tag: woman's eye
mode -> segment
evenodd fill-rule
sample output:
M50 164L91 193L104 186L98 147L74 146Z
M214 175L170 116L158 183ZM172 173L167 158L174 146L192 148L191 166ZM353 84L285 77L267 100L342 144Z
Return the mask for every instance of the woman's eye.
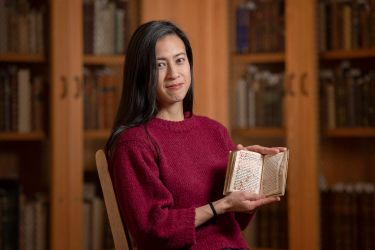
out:
M163 62L159 62L157 65L158 68L163 68L167 65Z
M181 64L185 62L185 58L179 58L175 61L179 64Z

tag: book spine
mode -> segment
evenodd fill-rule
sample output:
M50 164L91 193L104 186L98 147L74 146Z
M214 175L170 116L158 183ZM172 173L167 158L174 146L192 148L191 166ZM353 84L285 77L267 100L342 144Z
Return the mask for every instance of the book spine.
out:
M236 111L237 116L237 120L236 124L238 128L245 128L247 127L247 123L246 119L247 115L247 84L245 80L246 79L240 78L237 82L236 88L237 96L237 113Z
M240 53L245 53L249 52L249 9L245 7L247 6L241 5L239 5L236 10L236 44L237 52Z
M124 26L125 13L124 9L118 8L115 12L115 54L123 54L124 52L125 41L124 40L124 33L125 27Z
M8 30L9 24L8 25L9 17L8 12L9 12L8 8L6 6L4 1L3 1L1 2L0 3L0 33L2 37L0 40L0 54L4 54L8 52L8 38L9 34Z
M18 72L18 90L19 88L18 95L18 105L19 109L18 124L18 131L21 132L30 132L31 130L31 102L30 75L30 71L27 69L20 69Z

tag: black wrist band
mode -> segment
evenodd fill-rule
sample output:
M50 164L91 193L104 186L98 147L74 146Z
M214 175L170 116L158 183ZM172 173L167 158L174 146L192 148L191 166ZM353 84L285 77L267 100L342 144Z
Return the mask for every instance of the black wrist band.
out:
M213 213L213 220L215 223L218 216L216 211L212 203L213 202L210 202L208 203Z

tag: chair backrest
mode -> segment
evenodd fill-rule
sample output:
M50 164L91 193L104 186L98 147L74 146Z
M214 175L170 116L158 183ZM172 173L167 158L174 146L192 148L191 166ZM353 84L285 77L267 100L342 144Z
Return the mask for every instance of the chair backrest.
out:
M114 242L116 250L131 250L132 248L130 243L126 226L123 223L120 214L110 175L109 173L108 166L105 154L103 150L98 150L96 153L96 164L99 177L103 193L105 204Z

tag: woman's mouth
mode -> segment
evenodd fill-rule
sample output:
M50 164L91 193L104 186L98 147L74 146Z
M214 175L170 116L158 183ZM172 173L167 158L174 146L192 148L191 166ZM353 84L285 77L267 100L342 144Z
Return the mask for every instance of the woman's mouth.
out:
M181 88L183 85L183 83L178 83L174 84L171 84L166 86L167 89L175 90Z

